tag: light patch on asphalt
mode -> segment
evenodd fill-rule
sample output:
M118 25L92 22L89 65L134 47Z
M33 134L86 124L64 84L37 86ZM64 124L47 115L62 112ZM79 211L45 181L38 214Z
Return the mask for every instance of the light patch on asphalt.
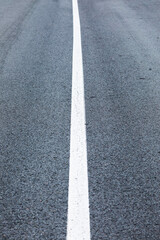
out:
M67 240L90 240L90 227L89 204L88 181L87 158L86 128L85 121L85 111L84 88L83 67L82 58L82 54L81 35L79 13L77 0L72 0L73 10L73 51L72 74L72 98L71 121L70 149L70 161L69 184L68 207L68 213L67 236Z

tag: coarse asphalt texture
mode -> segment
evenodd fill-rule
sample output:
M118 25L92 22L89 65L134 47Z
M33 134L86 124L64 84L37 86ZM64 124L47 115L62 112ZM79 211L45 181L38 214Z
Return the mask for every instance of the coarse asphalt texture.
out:
M103 1L79 0L82 35L86 107L89 182L91 230L92 240L160 240L160 83L160 42L159 38L160 34L160 17L159 13L160 5L159 1L149 1L109 0Z
M72 43L73 39L72 26L72 6L70 1L51 1L53 0L41 1L26 0L16 1L0 1L0 6L4 6L4 16L1 15L4 22L8 21L0 33L1 34L2 44L0 41L0 59L1 63L0 70L0 136L1 179L2 193L1 198L2 204L1 215L1 231L0 239L7 240L24 240L65 239L67 222L69 155L70 124L72 65Z
M160 240L160 70L160 1L154 0L78 0L81 25L86 112L87 145L88 161L91 240ZM0 0L0 172L1 176L0 189L0 240L66 240L68 200L70 129L72 73L73 28L72 11L72 0Z

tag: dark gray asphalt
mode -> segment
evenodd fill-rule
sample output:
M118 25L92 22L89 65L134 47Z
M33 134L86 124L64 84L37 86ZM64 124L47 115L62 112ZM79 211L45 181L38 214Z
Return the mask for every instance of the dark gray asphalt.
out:
M79 0L82 34L86 105L88 152L91 224L91 230L92 240L160 240L160 66L160 16L159 12L160 8L160 2L156 0L151 1L147 0L117 0L113 1L109 0L104 1L90 0Z
M89 186L91 230L92 240L160 240L160 71L160 2L156 0L79 0L84 68L88 155ZM72 43L73 39L72 7L71 0L0 0L0 159L1 175L0 214L0 240L62 240L66 239L69 155L72 65Z
M65 239L66 234L67 216L67 211L69 152L71 90L72 68L72 7L70 1L60 0L62 1L42 0L37 1L29 0L0 0L0 144L1 178L2 193L0 196L1 205L0 236L0 240L24 240Z

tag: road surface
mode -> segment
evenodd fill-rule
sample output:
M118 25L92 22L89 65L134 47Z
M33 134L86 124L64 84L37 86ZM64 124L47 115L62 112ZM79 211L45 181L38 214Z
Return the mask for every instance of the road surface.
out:
M80 133L84 131L84 142L86 136L86 144L79 145L87 151L87 164L88 184L84 195L89 202L89 227L90 235L77 234L76 239L68 236L68 240L160 240L160 66L160 2L156 0L78 0L79 15L81 32L79 34L73 15L73 5L71 0L0 0L0 169L1 179L0 186L1 190L0 197L0 240L66 240L69 219L68 214L70 192L69 187L71 162L72 141L76 143L75 138L71 141L72 111L73 91L77 92L77 96L82 95L82 103L84 97L84 104L78 116L85 114L85 124L82 117ZM82 66L80 78L84 83L84 88L80 94L73 86L74 59L73 61L73 40L78 41L77 49L82 48ZM83 222L83 212L79 221ZM80 35L76 39L75 32ZM75 55L81 60L81 56Z

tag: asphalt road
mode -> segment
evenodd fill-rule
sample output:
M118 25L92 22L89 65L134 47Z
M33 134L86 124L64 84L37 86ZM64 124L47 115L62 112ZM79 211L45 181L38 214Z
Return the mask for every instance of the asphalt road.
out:
M86 116L90 217L91 240L160 240L160 70L160 2L156 0L78 0L81 25ZM71 0L0 0L0 165L1 181L0 210L1 214L0 223L0 240L66 240L67 221L70 141L72 70L73 26Z

